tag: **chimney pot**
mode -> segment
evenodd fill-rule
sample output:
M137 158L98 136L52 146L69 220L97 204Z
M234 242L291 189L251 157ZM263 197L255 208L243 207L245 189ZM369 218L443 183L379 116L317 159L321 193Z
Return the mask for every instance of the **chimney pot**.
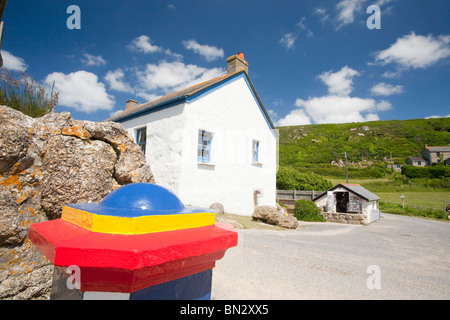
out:
M126 109L125 109L126 111L131 109L135 107L137 105L137 101L132 99L130 99L126 101Z

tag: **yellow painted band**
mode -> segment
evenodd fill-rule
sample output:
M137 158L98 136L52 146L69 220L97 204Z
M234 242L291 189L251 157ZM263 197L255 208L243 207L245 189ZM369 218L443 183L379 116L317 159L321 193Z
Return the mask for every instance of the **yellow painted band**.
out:
M214 225L215 221L215 213L204 212L199 213L164 215L157 215L134 217L120 217L94 214L89 212L65 206L62 213L62 219L86 229L94 232L118 234L126 234L131 235L169 231Z

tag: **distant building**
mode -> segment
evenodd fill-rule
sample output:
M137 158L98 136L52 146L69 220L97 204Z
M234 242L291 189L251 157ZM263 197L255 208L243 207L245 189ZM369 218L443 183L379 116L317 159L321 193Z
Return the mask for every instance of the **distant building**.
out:
M397 172L401 172L402 170L402 166L404 165L400 164L389 164L385 166L387 167L385 168L393 170Z
M428 165L430 165L434 163L443 163L448 164L450 161L450 146L429 146L425 144L425 146L422 150L421 152L421 156L425 159Z
M424 158L420 157L408 157L406 161L407 164L410 165L418 167L422 167L426 166L427 162Z
M321 195L313 199L319 209L326 213L335 213L348 214L363 215L363 224L369 224L380 219L379 202L380 198L365 188L358 184L348 184L340 183Z

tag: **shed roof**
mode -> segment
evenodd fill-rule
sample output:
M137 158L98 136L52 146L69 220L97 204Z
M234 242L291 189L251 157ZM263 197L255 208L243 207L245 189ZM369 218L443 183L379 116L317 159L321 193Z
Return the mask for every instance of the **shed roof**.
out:
M408 157L410 160L415 161L426 161L424 158L420 157Z
M329 191L333 191L340 187L341 187L355 194L368 201L373 201L380 200L380 197L379 197L360 185L358 184L347 184L341 183L328 190ZM326 195L328 193L325 193L313 199L313 201L314 201Z

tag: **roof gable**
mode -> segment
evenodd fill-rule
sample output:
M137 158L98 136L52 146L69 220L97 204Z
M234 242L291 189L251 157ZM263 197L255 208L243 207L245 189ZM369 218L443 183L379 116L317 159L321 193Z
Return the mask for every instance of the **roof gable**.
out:
M185 102L189 103L212 91L216 90L225 85L240 78L244 78L252 94L258 105L267 124L274 135L276 136L274 126L262 102L246 72L244 71L240 71L235 73L218 77L176 92L146 103L137 106L129 110L124 111L105 120L108 121L122 122L154 112L180 104Z
M329 191L333 191L339 188L340 187L345 189L348 191L358 195L359 196L368 201L372 201L379 200L381 199L376 195L371 192L360 185L358 184L345 184L341 183L328 190ZM322 197L328 193L325 193L313 199L313 201L314 201Z

